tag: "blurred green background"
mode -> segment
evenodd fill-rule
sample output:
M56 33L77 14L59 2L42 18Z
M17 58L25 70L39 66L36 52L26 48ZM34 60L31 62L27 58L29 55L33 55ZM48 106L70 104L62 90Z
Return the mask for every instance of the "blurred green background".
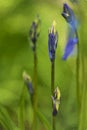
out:
M8 119L13 123L13 121L15 125L14 129L17 129L18 123L18 113L21 96L24 84L22 77L23 70L26 70L29 75L33 78L33 53L29 44L28 37L29 29L33 20L38 13L41 19L41 30L40 35L37 42L37 50L38 64L37 68L38 72L38 108L44 115L48 121L50 125L52 124L51 115L51 80L51 75L50 77L51 71L51 65L48 53L48 30L54 19L57 23L57 28L59 36L58 45L56 54L55 69L55 87L59 86L61 93L61 101L59 110L56 119L56 126L57 130L78 130L78 125L84 125L84 129L80 130L87 130L87 111L86 113L87 105L87 90L86 86L87 82L86 78L87 74L86 66L87 60L87 25L86 27L87 21L87 1L85 0L81 1L79 6L70 2L71 1L66 1L72 7L76 14L80 19L80 26L78 30L79 34L80 44L80 54L83 60L84 61L80 60L80 88L82 93L82 88L84 83L85 89L85 93L82 95L85 95L81 100L83 99L83 106L80 112L80 116L79 117L77 108L76 75L76 55L69 57L67 61L62 61L62 56L64 52L64 48L66 43L67 33L67 24L61 15L63 4L65 1L59 0L16 0L18 1L12 0L0 0L0 106L4 106L6 113L8 113L7 120L4 114L4 117L0 111L0 130L4 130L7 128L3 128L2 121L5 117L5 121L9 124ZM25 107L24 111L25 125L25 130L29 130L32 123L32 109L29 95L27 89L25 91ZM44 124L37 119L38 130L45 130ZM83 79L82 72L83 72L82 67L82 62L84 65L85 75ZM81 119L80 123L78 123L78 118L80 117ZM84 123L82 123L83 121L84 119Z

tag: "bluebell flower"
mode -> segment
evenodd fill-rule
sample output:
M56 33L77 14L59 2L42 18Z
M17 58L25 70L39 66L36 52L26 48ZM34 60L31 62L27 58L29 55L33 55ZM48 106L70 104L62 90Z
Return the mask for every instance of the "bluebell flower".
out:
M70 24L73 29L77 28L76 27L77 20L76 19L74 13L70 7L65 3L64 2L62 15L64 17L66 21Z
M61 95L59 88L57 87L54 92L52 97L53 107L53 113L52 111L53 116L56 116L59 108Z
M56 22L54 21L52 26L49 30L48 39L48 48L50 60L53 61L55 60L55 55L58 41L58 33L55 29Z
M31 96L34 92L34 90L33 89L31 77L24 71L23 73L23 77L25 84L27 87L30 94Z
M69 39L65 48L64 54L62 58L64 60L66 60L69 55L71 54L74 49L74 48L78 41L78 38L71 38L73 39Z
M36 48L36 43L40 33L40 24L41 22L39 16L37 16L34 21L33 21L29 31L29 38L31 42L31 46L33 50L33 52Z
M77 24L76 26L77 21L71 8L65 3L63 7L63 11L62 15L70 26L69 27L68 38L64 53L63 57L61 58L64 60L66 60L70 54L71 54L74 49L75 46L78 42L77 29Z

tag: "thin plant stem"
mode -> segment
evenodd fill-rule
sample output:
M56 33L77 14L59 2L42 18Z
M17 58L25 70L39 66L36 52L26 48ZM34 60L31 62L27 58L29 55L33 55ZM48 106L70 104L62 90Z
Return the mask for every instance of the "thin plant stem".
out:
M53 96L54 90L55 86L54 88L54 84L55 80L54 82L55 78L55 61L51 62L51 92Z
M80 106L79 111L79 130L83 130L84 129L83 126L84 122L85 124L85 120L83 116L85 114L86 116L85 109L87 109L83 107L87 107L85 105L85 101L83 101L87 99L84 98L85 94L85 90L86 92L85 87L86 87L85 82L85 64L84 49L83 44L81 46L82 51L81 52L81 57L82 71L82 84L80 89L79 87L79 93L80 97L79 98L80 105L79 108ZM81 2L78 2L77 7L78 7L79 15L81 21L81 25L84 25L84 22L83 24L84 20L84 14L81 8L80 3ZM85 29L81 27L81 31L80 35L81 39L81 43L83 43L84 40L83 36L84 38L83 34L84 35L83 29Z
M84 47L82 46L81 60L82 64L82 84L81 93L82 93L81 97L82 101L81 99L81 105L80 116L79 129L80 130L85 129L83 130L87 129L85 128L86 122L86 80L85 67L85 60ZM82 43L84 43L83 40L84 42L84 35L83 37L84 32L82 27L81 31L81 35L82 33L81 38ZM83 18L84 20L84 17ZM84 45L85 44L83 44L83 45Z
M51 94L53 95L55 87L54 88L55 78L55 60L51 62ZM56 130L56 127L55 122L56 124L55 120L55 116L52 115L52 130ZM53 107L53 102L52 104L52 109Z
M79 82L80 68L80 54L79 41L77 30L75 30L76 36L78 39L77 48L77 52L76 65L76 78L77 92L77 96L78 110L79 110L81 104L80 103L80 86Z
M82 93L81 104L80 117L79 130L85 130L86 128L86 92L87 94L86 89L86 84L84 84Z
M34 91L32 104L33 106L33 117L32 130L36 130L37 128L37 124L36 126L37 122L36 124L37 117L36 112L37 114L37 55L36 50L35 48L34 55L34 76L33 83Z

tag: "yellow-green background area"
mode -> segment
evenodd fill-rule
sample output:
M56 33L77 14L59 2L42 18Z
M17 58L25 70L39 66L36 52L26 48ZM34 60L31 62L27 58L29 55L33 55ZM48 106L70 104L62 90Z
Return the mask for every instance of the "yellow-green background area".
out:
M63 17L61 16L63 4L64 1L60 0L0 0L0 102L0 106L4 106L5 109L8 114L9 118L18 126L18 110L20 102L21 95L24 83L22 76L23 71L26 70L29 75L33 78L33 53L31 49L30 44L28 40L28 35L31 24L37 14L39 14L41 21L41 30L40 35L37 42L37 50L38 64L37 68L38 72L38 108L46 118L51 127L52 121L51 95L51 64L48 53L48 30L54 19L57 23L57 28L59 37L58 40L58 44L56 53L55 68L55 87L59 86L61 93L61 98L60 107L58 113L56 117L56 126L57 130L77 130L78 126L78 114L77 110L76 79L76 55L69 57L67 61L62 61L62 57L64 53L64 48L66 44L67 32L67 24ZM84 52L85 66L86 67L87 60L86 62L87 56L87 1L85 0L80 2L80 9L75 5L68 1L69 4L73 9L78 17L80 17L79 27L78 28L80 43L80 55ZM26 130L28 130L32 123L32 108L28 91L26 88L25 93L25 107L24 114ZM43 124L37 119L38 130L44 130L46 129ZM87 119L87 112L83 108L82 113L82 117L86 114L86 119L83 118L86 125ZM87 108L87 91L84 100L85 108ZM82 91L82 74L80 71L80 86ZM85 78L84 83L86 87L87 82ZM4 130L2 126L1 124L0 126L0 130ZM80 10L81 8L83 16L80 14ZM0 125L2 120L0 115ZM87 71L85 68L85 76ZM5 121L9 124L9 123L5 118ZM80 130L85 130L84 128ZM80 66L81 72L82 70ZM16 129L16 127L13 128Z

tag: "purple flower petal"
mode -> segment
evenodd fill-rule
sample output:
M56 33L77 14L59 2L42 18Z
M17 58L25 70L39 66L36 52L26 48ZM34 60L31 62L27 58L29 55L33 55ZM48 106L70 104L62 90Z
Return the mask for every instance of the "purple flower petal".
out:
M50 59L52 62L55 58L55 53L57 46L58 38L58 34L57 31L54 35L54 33L49 33L48 38L48 48Z
M33 94L34 90L33 92L33 87L31 82L27 81L29 82L26 82L26 85L28 89L30 94Z
M76 38L72 38L74 39L69 39L69 40L66 46L64 54L62 58L64 60L66 60L68 57L72 52L76 43L78 42L78 39Z
M76 27L76 22L77 24L76 20L77 21L73 12L71 8L65 3L64 2L62 15L69 24L75 29Z

